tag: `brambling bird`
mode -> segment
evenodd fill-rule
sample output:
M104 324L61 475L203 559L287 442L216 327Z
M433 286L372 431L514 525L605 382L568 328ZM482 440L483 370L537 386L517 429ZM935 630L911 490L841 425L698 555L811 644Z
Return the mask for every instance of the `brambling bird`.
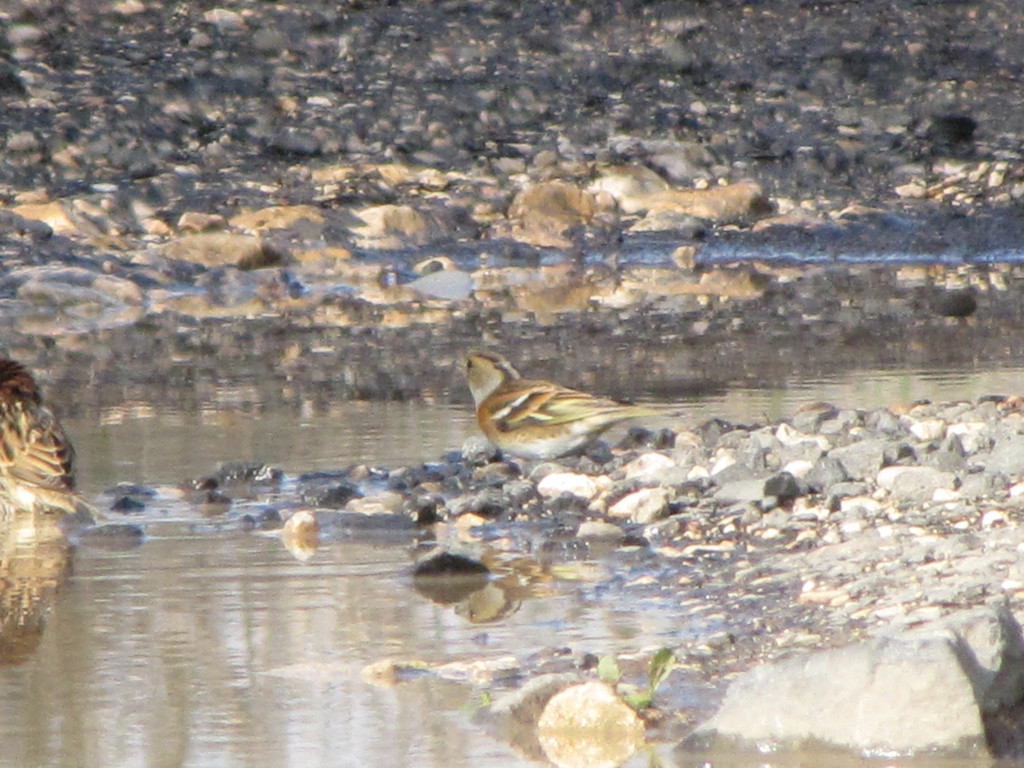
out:
M23 365L11 359L0 358L0 511L25 512L81 512L87 507L74 491L74 450L56 417L43 403L40 391L33 377Z
M508 361L498 354L475 351L467 356L466 369L470 389L476 405L477 422L486 436L503 451L528 459L548 459L560 457L580 451L615 424L632 418L658 414L654 409L622 403L565 387L550 381L524 379Z

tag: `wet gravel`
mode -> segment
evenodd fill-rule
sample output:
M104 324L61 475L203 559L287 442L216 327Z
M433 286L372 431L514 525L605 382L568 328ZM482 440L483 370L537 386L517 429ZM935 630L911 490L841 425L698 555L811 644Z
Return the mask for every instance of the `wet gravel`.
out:
M469 401L458 371L466 348L493 345L550 377L619 397L680 399L742 382L770 384L849 366L1015 364L1022 360L1021 200L1024 196L1024 10L1010 0L758 4L613 2L184 3L16 0L0 9L0 317L8 328L0 349L37 370L62 414L88 413L133 398L195 411L225 384L249 383L265 407L323 407L340 399ZM230 525L275 531L301 507L315 508L321 537L376 535L430 542L440 528L458 532L475 560L495 563L526 596L531 581L508 562L532 552L529 572L611 551L623 556L625 591L715 619L678 650L683 663L713 682L761 660L928 621L990 601L1020 602L1021 436L1019 399L1000 392L979 401L857 411L838 403L798 413L784 423L736 425L712 417L697 430L633 433L625 444L554 464L521 467L479 444L420 468L352 468L297 479L238 465L182 489L183 498ZM144 525L153 488L116 488L108 495L113 517ZM316 545L304 519L297 551Z
M1020 9L1012 2L789 3L765 8L738 3L371 3L207 4L32 2L5 5L0 20L0 316L13 329L4 346L45 375L57 395L91 383L86 399L116 400L135 381L184 408L229 376L257 381L268 404L282 401L287 378L307 397L408 399L429 392L460 400L448 365L481 340L545 365L555 379L566 371L604 369L610 394L643 349L684 351L693 377L654 382L655 390L708 391L738 378L779 379L777 348L791 370L913 359L1017 360L1018 275L998 262L1015 259L1021 236L1022 157ZM764 197L739 212L680 202L679 194L720 190L754 180ZM853 263L880 259L932 264L915 274ZM543 188L540 200L566 207L541 222L523 201ZM974 328L950 323L974 315Z
M1024 541L1024 400L1015 396L864 411L818 403L781 422L736 425L714 418L692 430L635 428L615 447L597 442L585 455L548 462L517 463L477 438L435 463L397 468L354 467L288 478L264 464L235 464L186 485L184 501L202 508L205 519L250 530L283 530L284 543L299 558L311 557L319 544L356 537L387 540L420 552L416 588L431 600L458 605L470 621L491 622L541 590L554 574L605 585L629 601L642 601L691 619L691 632L681 632L675 652L688 674L713 688L753 664L931 623L973 607L1006 605L1019 612L1024 594L1024 575L1017 556ZM150 500L167 490L121 487L110 490L111 520L147 527ZM525 663L515 674L520 681L545 670ZM498 591L481 606L480 587ZM292 535L301 520L301 539Z

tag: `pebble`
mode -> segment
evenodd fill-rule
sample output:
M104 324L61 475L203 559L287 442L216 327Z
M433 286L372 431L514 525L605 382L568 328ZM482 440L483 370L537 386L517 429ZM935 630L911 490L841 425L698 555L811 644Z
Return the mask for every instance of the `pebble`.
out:
M668 488L661 487L655 488L644 488L627 495L608 508L608 515L613 518L627 519L633 522L641 524L649 524L663 517L668 510L668 505L672 495Z
M544 498L556 497L562 494L569 494L588 501L596 497L599 491L597 483L590 476L568 472L554 472L545 476L537 485L537 492Z

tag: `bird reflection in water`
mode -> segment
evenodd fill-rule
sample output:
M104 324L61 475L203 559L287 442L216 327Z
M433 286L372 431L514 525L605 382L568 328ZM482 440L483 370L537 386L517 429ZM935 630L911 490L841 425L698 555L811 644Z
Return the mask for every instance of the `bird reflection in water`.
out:
M470 623L477 624L497 622L515 613L525 599L544 596L553 593L548 585L550 578L535 560L519 555L513 556L486 548L480 559L444 550L435 550L419 560L413 571L413 585L418 593L437 604L452 606L455 613Z
M46 616L54 603L59 587L69 578L71 567L71 548L57 516L32 513L13 513L6 507L0 510L0 666L19 664L31 657L41 641Z

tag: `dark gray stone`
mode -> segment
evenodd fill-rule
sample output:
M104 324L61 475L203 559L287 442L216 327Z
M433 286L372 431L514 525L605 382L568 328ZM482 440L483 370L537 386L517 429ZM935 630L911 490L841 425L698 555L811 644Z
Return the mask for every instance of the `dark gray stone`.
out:
M804 478L809 488L815 492L821 492L834 485L848 480L849 476L839 460L829 456L822 456Z
M807 487L801 483L790 472L782 472L767 479L763 486L763 494L767 497L776 497L781 502L789 501L807 493Z
M826 403L822 403L814 407L803 408L794 415L791 420L792 426L800 432L809 433L819 432L822 424L827 421L834 419L840 411L836 406Z
M937 447L933 450L923 452L921 456L922 463L940 470L956 472L963 470L966 465L966 452L959 437L952 433Z
M899 417L887 409L877 409L868 413L865 419L865 426L874 431L893 435L897 435L906 432L900 422Z
M828 457L839 462L850 479L858 480L873 479L883 465L885 451L891 445L890 441L879 439L870 439L853 443L849 445L836 448L829 452Z

